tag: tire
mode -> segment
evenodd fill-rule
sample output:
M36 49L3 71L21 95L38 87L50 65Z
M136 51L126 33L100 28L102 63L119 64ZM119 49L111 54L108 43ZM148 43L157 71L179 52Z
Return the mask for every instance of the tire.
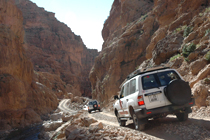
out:
M141 123L141 120L139 119L138 118L134 112L132 119L133 117L133 122L135 129L141 131L145 129L145 125L147 125L145 123Z
M92 112L88 110L89 114L90 113Z
M178 120L181 121L186 121L188 118L188 113L184 113L186 112L182 113L177 113L176 115Z
M165 95L170 102L175 105L183 105L189 102L190 102L191 98L191 89L188 83L182 80L175 80L171 81L167 87L166 87L164 91L165 91Z
M100 108L98 111L101 112Z
M117 119L120 127L121 126L125 126L126 124L126 120L121 120L119 116L119 113L117 113Z

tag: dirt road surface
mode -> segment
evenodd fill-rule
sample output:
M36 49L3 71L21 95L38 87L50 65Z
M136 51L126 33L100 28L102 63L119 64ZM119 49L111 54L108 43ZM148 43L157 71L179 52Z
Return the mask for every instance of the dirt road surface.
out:
M93 118L100 122L101 122L106 125L108 125L122 129L126 128L127 129L133 133L137 134L138 133L142 133L147 136L149 136L153 139L157 139L176 140L210 140L210 117L193 117L192 115L188 115L191 116L188 120L184 122L179 122L174 115L168 115L167 117L155 120L149 120L145 130L140 132L135 130L133 125L133 121L131 120L127 121L126 126L127 127L119 127L117 120L113 112L109 112L105 110L101 112L96 111L96 112L92 111L92 113L87 115L88 117ZM76 112L68 108L69 107L68 100L64 100L60 103L59 107L61 110L65 111Z

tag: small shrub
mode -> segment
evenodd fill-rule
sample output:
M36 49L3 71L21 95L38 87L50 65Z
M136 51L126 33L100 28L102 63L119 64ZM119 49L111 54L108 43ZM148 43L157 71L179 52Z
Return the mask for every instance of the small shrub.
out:
M185 61L189 62L191 61L187 58L185 58Z
M192 42L189 46L187 45L184 46L182 50L182 54L186 59L188 57L190 53L194 51L196 49L196 45L193 43Z
M196 49L200 47L201 45L202 44L197 44L196 47Z
M188 51L191 52L192 52L196 49L196 45L193 43L191 43L188 47Z
M141 16L142 17L138 20L137 24L138 23L145 20L148 16L146 13L145 15Z
M183 37L187 37L192 31L192 27L188 26L184 29L184 32Z
M210 62L210 52L209 50L205 56L205 59Z
M172 61L182 56L179 54L175 55L169 59L171 60L169 61Z
M210 7L208 7L207 9L206 7L205 13L209 12L210 11Z
M187 26L185 25L183 26L181 26L175 29L173 33L175 34L179 32L184 30Z
M205 78L204 81L205 84L210 84L210 79L209 78Z
M207 29L205 32L205 36L208 36L210 32L210 29Z

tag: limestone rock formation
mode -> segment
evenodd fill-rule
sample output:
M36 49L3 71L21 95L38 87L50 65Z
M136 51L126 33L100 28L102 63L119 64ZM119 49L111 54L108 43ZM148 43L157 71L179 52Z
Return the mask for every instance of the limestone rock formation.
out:
M71 92L76 95L81 96L91 96L91 86L88 77L91 68L94 62L94 58L98 55L98 50L87 49L82 40L80 36L75 35L68 26L60 22L55 18L55 14L50 12L45 11L43 8L39 8L36 4L28 0L16 0L16 4L18 8L22 11L23 15L23 21L25 33L24 40L24 45L28 57L31 58L35 71L47 72L58 75L67 85L71 86L71 90L67 92Z
M209 16L210 12L209 8L210 4L210 0L196 0L186 1L179 0L175 1L167 0L153 0L155 1L147 0L146 1L140 0L133 0L135 1L123 0L119 1L115 0L112 6L109 17L106 21L102 32L104 41L103 48L98 57L96 57L95 63L90 73L90 78L92 86L92 96L102 102L106 103L114 95L118 94L120 84L124 81L128 74L134 71L141 64L145 64L145 66L154 66L163 63L168 63L178 70L185 79L191 83L191 87L200 80L209 75L207 66L209 63L210 58L209 45L210 47L209 41L210 25ZM199 68L195 66L199 63Z

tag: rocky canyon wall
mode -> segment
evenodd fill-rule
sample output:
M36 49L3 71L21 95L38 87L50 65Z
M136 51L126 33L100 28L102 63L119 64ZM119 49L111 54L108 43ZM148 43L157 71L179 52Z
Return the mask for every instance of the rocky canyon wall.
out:
M58 102L55 94L49 95L49 92L44 95L43 92L47 90L47 89L40 90L39 88L34 88L36 84L36 81L34 81L34 72L32 63L29 61L23 48L24 33L23 26L23 19L21 11L16 7L13 1L5 0L0 1L0 64L0 130L10 129L14 127L20 127L28 125L33 123L37 123L41 121L40 115L44 115L43 114L53 110L57 106ZM44 96L49 99L47 100L40 98L40 97Z
M90 50L85 47L80 37L73 34L67 26L59 22L54 18L54 14L45 11L29 1L1 0L0 3L0 130L9 130L13 128L28 126L28 125L40 122L48 116L46 115L56 109L58 105L58 99L68 98L67 93L70 92L80 95L90 96L91 91L88 76L91 66L94 61L94 57L98 54L97 50Z
M98 55L98 51L93 49L87 49L82 40L80 36L75 35L67 25L58 21L55 17L55 13L48 12L41 8L37 7L37 5L28 0L16 0L16 4L18 8L22 11L23 15L23 23L25 32L24 41L24 48L25 46L27 56L31 59L34 66L35 71L46 72L57 75L66 83L70 90L67 92L72 92L73 94L81 96L82 95L91 97L91 85L88 77L90 70L93 65L95 57Z
M164 63L170 64L172 68L178 69L179 71L190 84L193 88L193 92L201 89L201 87L193 87L198 81L202 82L205 78L209 76L208 66L209 62L207 57L209 46L210 21L209 16L210 12L209 7L210 2L207 0L179 0L175 1L169 0L135 0L131 1L127 0L115 0L110 11L110 15L106 21L102 32L104 41L103 49L96 59L95 63L90 73L90 78L92 86L92 96L100 101L105 103L114 95L118 94L120 84L124 81L128 74L140 67L146 66L150 67ZM195 47L186 58L185 53L192 49L194 45ZM209 85L205 83L205 95L209 93L206 90ZM197 95L198 98L203 95ZM199 65L199 68L194 68Z

